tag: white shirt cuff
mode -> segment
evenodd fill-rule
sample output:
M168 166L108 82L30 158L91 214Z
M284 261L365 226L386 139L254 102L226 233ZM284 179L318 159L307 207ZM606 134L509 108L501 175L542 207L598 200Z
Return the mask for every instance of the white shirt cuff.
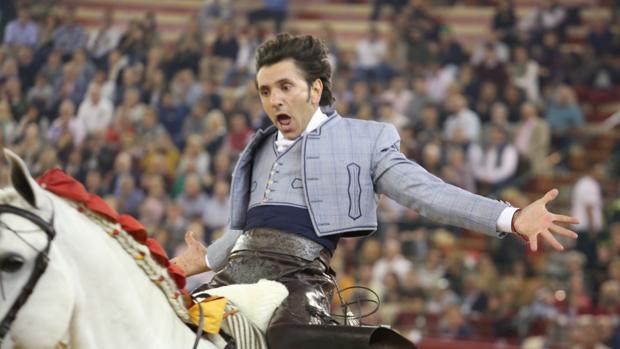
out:
M206 265L208 269L212 269L211 268L208 258L208 256L206 253L204 257Z
M498 231L504 232L507 233L511 233L512 231L511 224L512 226L512 219L514 214L518 209L519 208L511 207L506 207L501 213L497 221L497 227Z

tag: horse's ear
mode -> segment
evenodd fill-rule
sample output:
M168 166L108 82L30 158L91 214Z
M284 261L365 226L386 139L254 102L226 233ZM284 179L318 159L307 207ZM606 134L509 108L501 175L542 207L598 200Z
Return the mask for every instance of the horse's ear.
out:
M38 206L41 202L40 198L42 195L42 190L36 181L32 177L26 165L22 159L12 151L4 147L4 153L11 166L10 176L13 186L22 198L35 208L41 208Z

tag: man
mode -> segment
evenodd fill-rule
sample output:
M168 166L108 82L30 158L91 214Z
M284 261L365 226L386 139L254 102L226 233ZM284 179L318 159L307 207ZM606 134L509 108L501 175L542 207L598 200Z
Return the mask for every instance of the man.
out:
M529 239L533 251L538 247L537 236L541 235L559 251L562 247L551 233L576 238L576 234L554 222L577 223L573 218L549 213L544 205L557 196L557 190L550 191L542 198L519 211L506 204L475 195L447 184L430 174L417 164L406 159L399 150L399 137L394 125L344 118L328 108L333 102L331 72L324 45L315 37L281 34L262 45L257 52L256 84L264 110L275 126L259 130L240 156L233 175L231 187L231 230L210 246L206 264L207 249L188 233L185 239L189 246L186 253L172 260L190 275L211 269L218 272L207 288L236 283L250 283L266 278L284 283L290 294L272 316L267 335L271 348L280 324L333 324L329 309L331 296L336 286L329 261L339 239L343 237L368 235L377 229L377 194L384 194L434 220L500 237L514 230Z
M12 21L8 24L4 33L4 43L9 46L17 46L21 45L29 47L33 47L37 44L38 38L38 26L30 17L29 8L23 7L18 9L18 18Z

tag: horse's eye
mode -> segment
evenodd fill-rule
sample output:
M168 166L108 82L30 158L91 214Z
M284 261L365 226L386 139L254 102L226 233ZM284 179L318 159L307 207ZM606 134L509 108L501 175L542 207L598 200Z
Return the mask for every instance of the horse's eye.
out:
M12 253L0 257L0 271L8 273L14 273L20 270L24 264L25 260L22 256Z

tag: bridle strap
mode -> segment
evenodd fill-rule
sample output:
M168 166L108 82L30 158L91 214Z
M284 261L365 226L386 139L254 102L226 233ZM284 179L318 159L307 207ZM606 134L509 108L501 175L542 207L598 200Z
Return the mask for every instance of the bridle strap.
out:
M18 312L27 301L34 289L40 278L47 268L48 262L48 255L52 241L56 234L53 224L53 214L50 222L46 222L40 217L22 208L4 204L0 204L0 215L4 213L14 214L29 220L46 233L47 239L47 243L44 249L40 251L35 260L34 268L27 282L19 295L0 324L0 344L2 343L16 317Z

